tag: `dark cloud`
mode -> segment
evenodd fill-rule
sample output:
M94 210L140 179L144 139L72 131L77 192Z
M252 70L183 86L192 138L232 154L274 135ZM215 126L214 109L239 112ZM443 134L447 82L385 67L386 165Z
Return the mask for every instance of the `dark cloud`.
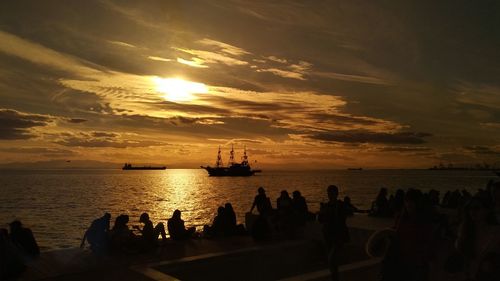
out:
M380 151L389 152L425 152L432 151L432 149L428 147L421 147L415 146L417 147L407 146L388 146L386 147L379 148L376 150Z
M424 138L432 135L427 133L403 132L391 133L379 132L375 132L355 130L356 131L337 131L333 132L312 134L307 137L309 138L322 141L333 142L362 143L377 143L400 144L420 144L425 143Z
M326 113L312 113L308 115L315 120L324 122L325 121L332 121L336 123L345 124L354 124L371 125L375 125L379 123L377 120L375 120L365 117L358 117L345 115Z
M51 117L43 115L22 113L18 111L10 109L0 109L0 139L14 140L15 139L28 139L36 136L29 130L36 127L44 126L48 125L51 121Z
M66 120L70 123L74 123L77 124L86 122L88 121L87 119L79 118L71 118Z
M54 143L65 146L72 147L85 147L89 148L108 147L116 148L139 147L145 147L166 145L162 142L139 139L126 138L121 134L113 132L107 132L93 131L95 132L63 133L51 135L51 137L56 139Z
M482 146L465 146L464 149L473 153L481 155L494 156L500 156L500 150L497 150L490 147Z
M75 152L71 150L58 148L44 147L8 147L4 148L0 148L0 151L9 153L22 154L38 154L54 156L54 155L63 156L75 155Z

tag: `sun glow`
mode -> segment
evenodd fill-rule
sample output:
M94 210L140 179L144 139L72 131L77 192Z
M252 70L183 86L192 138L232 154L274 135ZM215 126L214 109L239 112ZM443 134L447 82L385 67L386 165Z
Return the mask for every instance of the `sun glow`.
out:
M207 93L208 89L206 85L202 83L198 83L184 80L179 78L163 78L155 77L153 80L155 84L157 91L163 94L165 99L169 101L176 102L185 102L194 100L196 98L194 94L198 94Z

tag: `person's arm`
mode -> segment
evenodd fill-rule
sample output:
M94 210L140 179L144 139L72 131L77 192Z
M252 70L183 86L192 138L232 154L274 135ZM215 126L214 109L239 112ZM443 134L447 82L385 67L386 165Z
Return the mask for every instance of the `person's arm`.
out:
M250 210L250 212L251 214L256 205L256 199L254 199L252 206Z
M86 231L85 232L80 245L80 248L83 248L85 243L86 237L87 239L87 234L88 230Z

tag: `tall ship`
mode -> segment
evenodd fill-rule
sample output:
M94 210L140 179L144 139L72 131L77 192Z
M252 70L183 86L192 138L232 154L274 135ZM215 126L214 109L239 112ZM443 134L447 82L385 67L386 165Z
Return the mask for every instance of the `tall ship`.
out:
M244 152L241 163L235 162L234 157L234 150L232 145L230 153L230 157L228 165L224 167L221 155L221 150L219 145L219 148L216 163L214 167L208 166L200 166L208 172L209 176L214 176L218 177L227 176L251 176L257 173L262 171L253 169L252 169L249 163L248 158L246 151L246 146Z
M165 170L166 168L166 166L131 166L133 165L129 163L125 163L123 167L122 166L122 170Z

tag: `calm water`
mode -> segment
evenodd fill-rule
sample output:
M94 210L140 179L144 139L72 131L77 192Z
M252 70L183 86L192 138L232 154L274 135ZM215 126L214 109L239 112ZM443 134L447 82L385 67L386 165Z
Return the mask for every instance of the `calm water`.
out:
M319 202L326 200L325 189L329 184L337 184L341 189L341 196L349 195L355 204L366 209L382 185L391 189L412 187L424 189L434 188L442 191L460 188L475 189L484 187L495 176L492 172L470 171L383 170L349 171L318 171L296 172L267 171L257 176L245 178L216 178L208 177L205 171L200 169L173 169L162 171L83 170L0 171L0 224L7 223L14 219L21 219L24 224L32 228L41 247L45 250L77 246L85 230L93 219L100 216L106 211L113 215L112 222L117 214L130 214L130 225L135 225L141 212L148 212L154 222L166 221L175 209L180 209L187 225L201 226L211 221L218 206L228 202L232 203L240 222L243 222L245 212L250 209L257 187L264 186L274 205L281 190L286 189L291 192L299 189L308 201L312 211L318 210Z

